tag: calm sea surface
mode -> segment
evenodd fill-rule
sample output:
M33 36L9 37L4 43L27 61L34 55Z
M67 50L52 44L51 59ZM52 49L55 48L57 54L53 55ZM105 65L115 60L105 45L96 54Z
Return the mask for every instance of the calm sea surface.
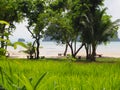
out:
M40 48L40 55L44 56L42 55L49 56L57 56L59 52L60 53L63 53L64 51L65 45L59 45L55 42L41 42L41 46L44 48ZM98 54L103 54L103 56L116 57L120 57L120 42L111 42L106 45L102 44L98 46L97 51ZM8 47L8 51L10 51L17 52L18 50L18 52L24 49L22 47L18 47L15 51L12 47ZM86 49L82 48L79 53L79 55L81 55L85 56L85 50ZM81 46L80 45L80 43L77 43L77 47ZM70 49L68 49L68 53L70 53Z
M103 54L103 56L109 56L120 57L120 42L111 42L106 45L102 44L97 47L97 53L99 54ZM55 52L58 53L63 53L65 46L66 45L58 45L54 42L41 42L41 46L43 46L44 50L45 48L47 52L48 50L47 54ZM86 49L82 48L79 53L80 54L85 55L85 50ZM80 43L77 43L77 47L81 46L80 45ZM68 49L69 54L70 53L70 49Z

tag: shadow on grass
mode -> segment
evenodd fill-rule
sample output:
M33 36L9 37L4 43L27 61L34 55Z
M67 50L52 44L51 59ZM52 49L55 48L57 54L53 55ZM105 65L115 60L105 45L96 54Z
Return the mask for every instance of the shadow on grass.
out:
M84 57L80 59L76 59L76 61L72 61L66 58L50 58L36 59L27 59L23 58L25 59L16 58L12 59L14 58L8 58L8 60L18 60L31 61L52 61L63 62L67 62L80 63L87 63L85 64L90 63L99 63L97 64L104 63L120 63L120 58L114 58L106 57L96 58L96 61L95 62L87 61Z
M102 57L98 58L100 57L96 58L96 62L95 60L94 62L86 60L84 57L80 59L76 59L76 61L71 61L66 58L46 58L42 60L46 61L52 61L65 62L70 62L68 61L75 63L87 63L85 64L90 63L97 63L95 64L99 63L98 64L102 63L100 64L105 63L120 63L120 58L112 58L106 57ZM39 59L41 60L43 59Z
M116 58L108 57L104 57L100 58L97 58L96 64L97 63L120 63L120 58Z
M100 64L105 63L120 63L120 58L116 58L106 57L100 57L96 58L96 61L88 61L84 58L82 58L82 60L76 62L81 63L97 63L95 64L99 63L98 64L102 63Z

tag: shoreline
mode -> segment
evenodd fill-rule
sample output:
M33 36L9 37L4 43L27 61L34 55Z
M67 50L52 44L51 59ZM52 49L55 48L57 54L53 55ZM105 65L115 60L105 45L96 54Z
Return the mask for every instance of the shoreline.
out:
M53 58L51 57L55 58L53 57L59 58L64 56L62 55L59 56L58 54L63 54L63 52L60 52L56 50L57 51L55 51L51 49L52 50L40 49L40 56L44 56L48 58ZM16 50L8 50L8 51L10 55L9 57L14 58L27 58L28 54L26 54L20 51ZM96 54L101 54L103 58L104 57L115 58L120 58L120 57L119 53L112 53L108 52L110 53L103 52L99 52ZM85 57L86 56L85 52L82 51L78 53L77 56ZM70 54L70 52L69 52L66 54Z
M58 55L58 54L62 54L64 53L65 45L59 45L54 42L42 42L41 44L42 48L40 48L40 56L44 56L49 58L50 57L61 57L59 56ZM102 55L102 57L107 57L120 58L120 42L116 42L114 43L112 42L107 45L104 45L102 44L97 47L97 49L96 53ZM27 54L26 54L21 51L25 50L26 50L26 49L20 46L17 47L17 49L12 48L14 47L8 46L7 50L10 54L10 57L17 58L27 58ZM82 48L77 55L78 56L85 57L86 55L86 53L85 48ZM67 53L67 54L71 54L71 51L69 47ZM80 45L79 42L78 44L77 42L77 49Z

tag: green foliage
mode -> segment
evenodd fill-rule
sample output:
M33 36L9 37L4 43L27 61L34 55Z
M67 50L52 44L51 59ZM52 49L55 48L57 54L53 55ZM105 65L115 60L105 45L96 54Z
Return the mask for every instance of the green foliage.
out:
M36 47L34 46L33 46L32 42L30 42L26 44L22 42L15 42L15 44L14 42L12 46L13 46L15 50L19 44L19 46L21 46L27 50L25 50L21 51L27 54L29 54L29 56L32 60L33 56L33 54L35 54Z
M94 63L84 61L78 62L68 62L66 59L65 61L56 59L56 61L53 61L53 59L50 59L42 61L36 61L13 59L9 59L6 61L0 61L0 73L2 69L2 74L0 74L0 79L0 83L1 87L6 89L13 90L19 89L20 90L28 90L27 88L34 90L36 86L36 90L55 90L53 89L62 90L75 90L73 89L80 90L99 90L103 89L110 90L119 90L120 88L119 83L120 85L120 77L119 79L120 71L120 59L114 58L100 58L99 57L98 62L92 62ZM44 73L42 72L48 72L47 75Z
M80 38L81 42L85 43L88 47L86 47L86 52L89 52L85 55L89 55L87 54L89 53L91 60L95 61L95 58L97 46L99 44L108 42L116 33L118 29L118 24L119 20L113 21L115 22L111 21L111 16L107 14L106 13L106 8L101 7L103 6L103 1L105 0L83 0L81 1L77 0L73 5L71 12L73 13L72 16L73 16L72 18L74 29L78 32L80 32ZM91 51L90 49L91 47Z
M0 48L0 59L2 56L6 56L5 55L6 50L2 48Z
M10 24L7 22L3 20L0 20L1 25L2 24L5 24L9 26Z
M27 18L28 24L27 28L31 35L34 40L34 44L36 45L36 59L40 58L39 57L39 54L40 40L43 36L44 34L44 30L48 23L48 14L46 8L47 4L45 2L47 1L37 0L32 1L30 0L25 0L25 1L23 0L20 4L22 5L20 5L21 7L21 11L22 11L25 18Z
M27 48L27 45L25 43L21 42L16 42L11 45L15 48L13 49L16 49L18 45L23 47L26 48Z
M33 90L36 90L38 86L41 81L45 76L47 73L44 73L38 80L35 85Z
M23 17L20 10L19 3L22 1L20 0L6 0L8 1L4 0L0 0L0 12L1 10L0 15L0 50L1 48L0 52L0 56L2 51L2 55L6 56L5 55L7 46L10 44L9 36L10 36L13 30L14 28L15 30L15 26L14 24L19 22L24 19L23 18Z
M68 18L64 17L56 16L58 17L54 17L54 19L52 19L51 23L48 27L47 32L46 30L46 35L51 37L51 39L57 41L59 43L65 43L71 40L72 38L73 40L73 32L74 34L72 27L70 25L71 22L70 21ZM56 19L57 18L59 19Z
M0 48L0 58L4 56L5 56L6 50L4 48ZM7 26L11 25L7 22L3 20L0 20L0 24L5 25L9 25ZM1 38L0 37L0 42L3 42L10 43L10 40L5 39ZM5 37L6 36L9 34L5 33ZM0 35L1 35L1 34L0 33Z
M75 61L77 60L70 55L67 55L67 60L71 61Z
M17 75L16 77L22 82L26 89L27 90L33 90L33 88L30 81L23 75L22 74L20 79Z
M4 90L6 85L6 83L8 83L8 87L5 88L11 90L17 89L22 90L39 90L37 89L39 84L43 78L44 78L47 73L45 73L37 80L39 81L36 81L35 85L32 85L32 78L28 79L23 73L20 77L20 75L16 73L13 73L12 68L9 62L8 63L9 70L6 72L1 66L0 69L1 78L0 76L2 84L0 82L0 86L1 84L2 86L1 85L0 88ZM19 84L21 81L21 87ZM17 81L19 82L16 82Z

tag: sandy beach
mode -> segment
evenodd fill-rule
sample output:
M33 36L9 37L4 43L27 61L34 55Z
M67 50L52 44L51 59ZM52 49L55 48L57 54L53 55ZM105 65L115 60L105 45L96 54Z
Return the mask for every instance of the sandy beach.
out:
M56 49L52 48L54 49L50 48L51 49L47 48L40 48L40 56L51 57L61 57L57 55L60 54L58 53L63 54L64 50L62 50L58 48L59 49ZM23 48L19 49L13 50L15 49L8 50L9 53L11 58L27 58L28 55L27 54L22 52L22 50L26 50ZM120 54L117 52L103 52L98 50L97 53L102 55L102 57L109 57L120 58ZM76 55L83 57L87 56L86 55L85 50L83 49ZM68 50L67 54L70 54L70 50Z
M59 52L61 54L62 54L64 53L65 45L58 45L54 42L42 42L41 45L43 48L40 48L40 56L51 57L58 57ZM110 44L106 45L99 45L97 49L97 54L101 54L103 58L104 57L111 57L120 58L120 42L111 42ZM9 51L10 57L15 58L27 58L27 54L26 54L21 51L25 50L25 48L18 46L17 49L13 49L15 48L9 46L7 49L8 53ZM86 49L82 48L77 55L83 57L87 56L86 55L85 50ZM70 48L68 48L68 50L67 54L70 54L71 53ZM79 45L81 44L77 43L77 47L81 46Z

